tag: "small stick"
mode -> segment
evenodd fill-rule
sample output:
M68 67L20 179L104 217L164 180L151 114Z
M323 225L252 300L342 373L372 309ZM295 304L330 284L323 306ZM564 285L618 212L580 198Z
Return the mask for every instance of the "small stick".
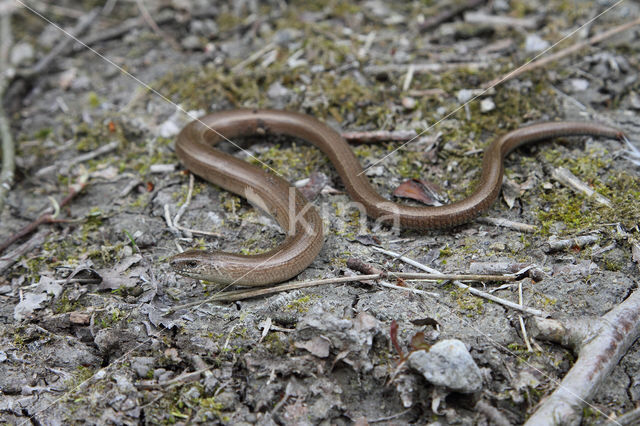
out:
M194 184L194 175L190 173L189 183L187 196L184 204L180 208L176 214L171 225L169 225L170 220L167 222L169 226L177 229L186 233L205 235L210 236L217 237L221 237L221 234L217 233L197 230L185 227L178 224L178 222L188 207L191 201L193 192Z
M368 74L376 74L392 72L401 72L406 73L409 67L414 67L414 73L420 74L436 72L442 72L456 69L465 68L472 70L487 68L492 64L489 62L449 62L445 63L428 63L406 64L391 64L366 66L363 71Z
M529 29L529 30L537 28L539 24L539 20L537 17L531 18L516 18L508 16L498 15L492 15L481 12L468 12L464 14L464 22L475 24L488 25L498 27L507 27Z
M240 62L231 68L231 72L236 72L243 69L248 65L254 62L267 52L275 47L275 43L269 43L267 44L244 60Z
M377 130L375 131L350 131L341 133L341 136L349 142L354 143L375 143L389 141L396 141L405 142L413 139L418 134L413 130L395 130L393 131Z
M414 75L415 69L414 65L409 65L405 78L402 89L403 92L407 92L409 89Z
M339 277L326 279L289 283L272 287L265 287L257 289L231 291L222 293L218 293L202 301L194 302L185 304L170 308L165 314L166 315L182 309L193 307L216 301L221 301L228 302L242 300L248 298L285 291L333 283L342 283L376 279L380 278L380 274L372 274L370 275L361 275L350 277Z
M179 209L175 216L173 220L173 225L177 224L184 213L190 204L192 197L194 185L194 175L191 173L189 173L189 177L188 190L185 202L183 204Z
M586 246L590 244L596 243L600 238L596 235L587 235L585 236L581 236L569 239L558 240L552 237L542 247L545 252L550 252L557 251L572 247L577 247L581 248Z
M16 241L33 232L38 229L40 225L48 223L61 223L68 222L68 220L57 219L57 216L60 209L65 206L83 190L86 185L86 175L83 175L76 184L70 186L68 193L59 204L54 202L54 207L48 209L36 219L8 238L0 244L0 253L1 253L12 244Z
M516 310L532 315L537 316L547 317L550 315L543 311L536 309L523 306L515 303L492 295L469 286L458 281L453 281L453 284L463 289L467 290L472 294L486 299L510 308ZM404 256L398 253L378 248L374 246L370 247L375 250L393 257L425 271L435 274L440 274L440 272L436 270Z
M528 352L533 352L533 350L529 341L524 321L522 315L518 315L520 324L521 330L523 334L523 339L526 345ZM522 284L521 280L518 284L519 302L520 305L524 305L523 301Z
M640 24L640 18L631 21L613 28L584 40L550 55L529 63L501 77L495 79L486 84L486 87L492 87L529 71L546 66L549 63L570 55L580 50L585 47L596 44L604 40L629 29L636 25Z
M539 229L535 226L523 223L512 221L507 219L499 218L495 218L483 216L476 218L476 221L480 223L502 227L522 232L529 233L534 233Z
M623 426L629 426L640 423L640 407L639 407L627 412L616 419L615 420L617 423Z
M517 279L516 275L497 275L475 274L452 274L430 273L417 273L395 272L391 271L385 272L372 265L355 258L349 258L347 261L347 267L356 271L366 274L378 274L383 277L408 279L414 281L430 281L453 280L480 281L513 281Z
M383 287L391 288L392 289L408 291L417 294L422 294L438 298L441 296L437 293L424 291L424 290L417 289L410 287L404 287L388 283L383 281L379 281L377 284Z
M577 191L582 192L589 197L593 197L598 202L608 207L612 207L611 201L606 197L598 193L572 173L567 169L563 167L558 167L553 170L552 177L567 186Z

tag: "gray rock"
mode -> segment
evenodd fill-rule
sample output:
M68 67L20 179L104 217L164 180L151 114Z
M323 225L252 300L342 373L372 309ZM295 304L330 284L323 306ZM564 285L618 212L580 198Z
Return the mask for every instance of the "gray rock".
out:
M186 37L181 41L181 46L187 50L196 50L201 48L202 47L200 41L199 37L198 37L194 35L190 35Z
M289 100L291 96L291 91L278 82L274 82L268 89L267 92L267 96L277 104L279 105L278 107L280 108L286 104Z
M428 352L423 350L413 352L408 358L409 366L422 374L426 380L434 385L443 387L455 392L466 393L474 393L482 390L482 379L481 372L462 341L452 339L441 341L432 346Z
M525 52L537 52L545 49L549 46L549 42L543 39L536 34L530 34L526 36L525 45Z
M34 50L33 46L29 43L25 42L19 42L14 45L11 51L10 60L11 64L15 66L21 66L26 64L32 61L34 57Z
M154 357L136 357L132 359L131 367L136 373L140 378L148 378L149 371L152 369L154 362Z
M489 112L495 109L495 105L494 101L490 98L487 98L482 100L480 104L482 114L483 113Z

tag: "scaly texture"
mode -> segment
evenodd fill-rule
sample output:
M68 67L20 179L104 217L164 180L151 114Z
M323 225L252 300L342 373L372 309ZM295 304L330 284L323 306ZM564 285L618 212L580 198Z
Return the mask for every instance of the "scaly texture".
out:
M587 135L619 138L623 135L619 130L603 125L575 122L552 122L533 125L510 132L495 141L485 150L480 181L472 195L458 202L438 207L416 207L394 203L380 196L367 179L357 159L345 140L334 130L310 116L298 113L272 110L233 110L208 115L187 125L177 137L176 152L183 164L195 174L230 191L245 197L274 217L287 232L287 237L281 245L263 254L247 256L221 252L188 251L174 256L170 261L173 268L181 274L220 283L247 286L263 286L287 280L302 272L317 256L323 244L322 222L317 212L304 198L302 194L283 179L212 147L221 140L252 135L274 134L298 137L313 144L328 156L341 178L348 193L354 201L362 204L368 216L391 225L422 230L454 226L471 220L489 207L498 196L502 181L504 156L521 145L560 136Z

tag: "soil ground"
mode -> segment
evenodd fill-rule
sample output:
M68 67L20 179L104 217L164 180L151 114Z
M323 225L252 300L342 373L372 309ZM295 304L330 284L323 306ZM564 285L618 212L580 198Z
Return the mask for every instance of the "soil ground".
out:
M247 1L217 2L144 2L159 31L143 20L136 2L118 2L111 12L98 18L80 40L99 36L131 19L140 19L126 33L91 44L96 53L78 45L60 55L47 71L28 81L16 81L4 98L17 148L17 176L0 221L0 241L30 222L85 175L88 185L58 215L71 221L48 225L9 248L5 255L25 241L44 241L17 259L0 280L0 422L9 424L134 423L315 424L380 423L489 424L487 416L473 407L479 399L488 402L513 424L523 423L570 368L576 356L559 345L536 340L529 352L520 329L519 312L474 296L448 283L406 282L437 297L363 283L332 284L236 302L194 306L163 315L169 308L202 300L222 290L215 285L174 274L166 260L182 246L254 254L270 249L285 238L278 225L242 198L196 178L193 197L180 222L185 227L220 234L216 237L172 232L164 218L185 203L189 178L174 153L174 134L190 120L177 106L196 115L241 107L286 109L311 114L339 131L426 130L425 135L376 164L400 143L358 144L353 147L379 193L390 199L399 183L416 177L433 183L450 202L467 197L478 180L483 148L505 132L535 122L565 120L598 121L624 130L636 144L640 137L640 64L636 28L501 84L461 107L491 80L504 76L606 9L602 1L488 2L427 29L425 22L450 7L446 2ZM423 232L378 228L354 211L334 168L320 152L298 140L273 137L250 142L247 151L294 183L319 172L328 176L328 188L313 201L325 219L325 244L318 258L297 279L329 278L351 273L345 262L352 257L392 271L416 272L415 268L373 250L375 245L398 252L445 273L467 273L480 264L534 265L539 275L521 280L525 304L567 322L604 315L638 286L638 256L632 249L638 241L640 179L626 147L618 141L587 137L566 138L517 150L507 158L503 194L484 216L534 225L533 234L476 221L452 229ZM416 334L430 344L450 338L463 341L482 375L478 393L454 392L432 384L401 361L391 337L392 320L397 326L397 342L406 356ZM640 401L640 348L634 344L584 411L584 424L605 424L605 418L634 409ZM20 68L42 57L66 35L23 7L12 15L14 46L24 54ZM557 47L561 48L626 22L640 12L637 2L622 2ZM33 3L49 19L67 30L98 1ZM612 202L609 207L560 183L551 174L562 166ZM596 235L588 246L548 251L549 240ZM489 282L483 288L504 299L518 302L518 286ZM74 161L111 143L114 148L88 160Z

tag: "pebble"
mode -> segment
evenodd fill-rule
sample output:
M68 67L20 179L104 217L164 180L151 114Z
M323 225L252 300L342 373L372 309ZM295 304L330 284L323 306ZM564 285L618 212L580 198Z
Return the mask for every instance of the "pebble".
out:
M198 37L194 35L190 35L182 39L181 43L182 47L188 50L196 50L201 48L202 47L200 41L199 37Z
M440 386L452 391L469 394L482 390L482 376L479 368L469 353L464 343L458 340L451 339L441 341L432 346L429 351L422 350L413 352L408 358L409 366L423 375L427 381L436 386Z
M545 49L549 47L549 42L543 39L536 34L530 34L526 36L525 45L525 51L530 53L533 52L537 52Z
M34 57L34 50L33 46L29 43L25 42L19 42L14 45L11 51L10 61L13 66L19 66L23 65L32 61Z
M491 111L495 109L496 106L492 98L485 98L487 99L483 99L480 103L480 108L482 113L486 113Z
M458 91L456 95L458 100L460 103L464 103L468 101L472 98L473 94L473 91L468 89L463 89Z
M415 98L411 97L403 97L402 99L402 103L403 107L409 110L411 110L415 108L417 104L417 102Z
M577 92L586 90L589 86L589 81L585 79L580 78L570 79L571 86L574 92Z
M153 366L154 362L154 357L134 357L131 363L131 367L136 373L140 378L148 378L148 374Z

